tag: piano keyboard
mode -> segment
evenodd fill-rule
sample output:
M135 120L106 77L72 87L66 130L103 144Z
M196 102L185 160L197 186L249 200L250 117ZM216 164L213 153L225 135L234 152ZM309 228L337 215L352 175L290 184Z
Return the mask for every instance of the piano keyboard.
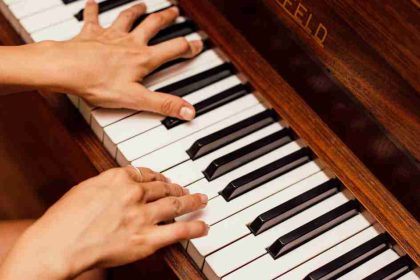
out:
M191 193L205 193L209 198L208 208L179 217L178 221L201 219L211 226L208 236L182 243L188 255L208 279L397 279L406 280L419 279L419 271L408 257L402 255L391 238L365 211L332 173L328 171L305 144L281 118L255 95L252 88L221 51L207 42L205 51L192 60L182 60L162 66L143 81L149 89L172 93L183 97L195 106L198 114L196 119L189 123L144 112L98 108L74 97L69 97L108 151L120 165L146 166L160 172L189 189ZM10 10L35 41L69 39L79 32L83 24L80 12L84 5L83 0L4 0ZM146 2L148 14L172 6L167 0L99 0L101 6L100 23L108 27L120 12L136 3ZM207 37L188 19L180 16L174 24L159 33L152 43L158 43L179 36L186 36L189 40Z

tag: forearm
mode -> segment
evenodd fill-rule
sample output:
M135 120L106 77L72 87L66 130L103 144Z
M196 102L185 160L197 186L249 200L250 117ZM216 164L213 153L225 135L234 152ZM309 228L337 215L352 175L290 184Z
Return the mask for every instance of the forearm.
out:
M50 251L54 251L46 245L44 249L36 242L34 242L34 237L25 232L18 240L13 248L6 257L2 264L0 261L0 279L4 280L21 279L26 279L28 280L37 279L56 280L69 279L68 274L62 262L60 264L61 256L57 258L47 253Z
M22 46L0 47L0 91L3 93L19 92L23 89L31 89L44 88L48 87L50 77L52 73L48 74L53 64L53 62L48 56L52 43L44 42L45 43L31 44Z

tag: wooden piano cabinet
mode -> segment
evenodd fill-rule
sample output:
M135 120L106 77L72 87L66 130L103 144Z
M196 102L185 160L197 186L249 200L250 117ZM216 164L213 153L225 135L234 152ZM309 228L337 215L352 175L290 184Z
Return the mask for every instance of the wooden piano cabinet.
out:
M324 119L319 116L296 91L273 67L267 58L257 51L246 37L240 30L233 26L221 11L224 5L229 5L229 1L223 0L180 0L179 4L187 14L202 28L207 32L215 43L222 48L235 65L248 77L252 84L260 93L309 145L314 151L342 181L364 206L383 226L419 266L420 262L420 243L419 238L420 228L418 222L414 218L360 159L326 123ZM96 172L112 168L116 165L88 127L64 96L43 92L42 94L57 118L66 127L72 141L77 142ZM159 254L177 276L181 279L203 279L204 277L179 245L174 245L160 251ZM16 44L21 43L15 34L9 28L11 43ZM416 151L409 137L409 141L397 140L405 144L406 149ZM407 128L399 127L400 131L404 132ZM410 73L406 72L406 77L411 77ZM270 5L268 1L260 1ZM245 12L238 9L238 13ZM238 3L243 1L230 1ZM217 8L212 2L218 4Z
M237 67L248 77L252 84L262 96L266 98L273 107L309 145L314 151L340 179L344 184L376 219L393 237L418 265L420 262L420 228L417 221L392 195L386 188L303 100L297 93L253 47L227 20L211 2L215 2L219 7L228 6L224 1L188 0L181 0L180 5L190 17L194 19L224 51ZM238 9L237 13L247 12Z

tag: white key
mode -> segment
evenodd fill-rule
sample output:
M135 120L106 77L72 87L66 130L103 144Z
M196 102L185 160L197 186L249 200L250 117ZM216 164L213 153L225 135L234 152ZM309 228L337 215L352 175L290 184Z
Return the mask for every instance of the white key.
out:
M217 196L219 191L220 191L225 187L232 181L255 170L256 169L271 163L274 161L284 157L302 148L304 146L299 141L295 141L283 146L278 148L265 155L258 158L216 179L209 182L205 179L202 179L188 186L191 193L202 193L207 195L210 199ZM178 178L172 176L174 175L169 172L164 173L170 178ZM176 175L182 176L179 172ZM184 169L187 171L187 168ZM310 174L306 175L309 176Z
M275 123L268 126L242 138L205 156L198 159L194 161L190 160L175 167L166 171L165 174L169 178L176 178L176 182L182 186L186 186L205 177L201 171L204 171L209 164L214 160L233 151L243 147L267 136L282 129L284 127L279 123Z
M63 5L57 6L52 8L21 19L21 23L24 28L30 33L41 30L59 23L68 22L74 25L74 24L80 22L73 16L85 7L85 1L78 1L67 5ZM152 6L155 0L146 0L142 1L134 1L125 5L121 6L100 14L99 19L100 23L105 27L115 20L118 15L121 11L130 7L133 5L143 2L147 5L151 4ZM166 6L170 5L168 1L166 1ZM160 2L162 3L165 1Z
M84 99L79 98L79 110L81 114L87 123L90 125L91 121L91 114L94 109L98 107L95 106L90 104L83 100Z
M67 21L72 21L77 24L78 20L73 16L78 12L84 7L86 1L78 1L67 5L60 5L55 7L24 18L20 21L23 27L30 33L37 31L52 25ZM33 2L39 2L38 0Z
M79 108L79 97L73 95L69 95L69 93L67 96L72 103L76 108Z
M127 109L114 109L102 108L98 108L92 112L91 121L91 127L92 129L101 141L104 141L104 127L108 126L116 122L115 120L122 120L136 113L138 111ZM105 142L105 146L111 154L115 157L116 151L115 146L108 146Z
M146 166L158 172L161 172L187 160L190 158L185 151L192 146L195 141L234 124L261 112L266 109L261 103L254 106L224 120L214 124L204 129L192 134L185 138L173 143L154 152L138 159L132 162L131 164L137 167ZM160 159L165 158L165 161Z
M328 250L314 258L308 261L288 272L277 278L279 280L288 280L303 279L310 273L330 262L354 249L359 246L368 241L372 239L382 232L374 227L376 226L371 226L361 232Z
M270 229L256 236L250 234L228 246L212 254L206 258L203 271L207 277L208 276L209 268L211 267L212 274L217 275L219 278L263 255L267 253L266 248L270 246L275 240L284 235L324 214L349 201L348 197L342 193L339 193L329 198L328 198L321 202L292 217ZM229 263L225 261L229 259Z
M17 19L20 19L26 16L32 15L32 14L43 11L56 6L67 6L60 0L45 0L39 1L27 0L23 0L12 4L9 7L12 12Z
M22 0L2 0L4 1L6 5L11 5L15 3L17 3L21 1L24 1Z
M417 268L412 271L411 271L404 275L397 279L400 280L419 280L420 278L420 270L417 266Z
M134 136L138 135L151 129L160 126L162 121L165 117L163 116L146 112L140 112L136 114L110 125L105 128L105 138L108 143L104 144L108 147L113 146L116 150L116 145ZM191 104L195 104L217 94L242 83L241 79L238 76L234 75L208 86L202 89L187 95L183 98Z
M191 240L188 245L188 253L200 268L204 262L204 257L247 235L252 234L246 225L252 222L259 215L305 192L310 190L331 179L331 176L322 171L321 171L259 202L212 226L211 227L207 236L200 238Z
M170 144L191 134L207 127L228 117L236 114L259 103L258 99L253 94L249 94L245 96L218 108L202 116L200 116L190 122L182 124L170 130L166 129L163 125L149 131L133 138L118 145L117 162L123 166L136 159L160 148Z
M254 279L255 275L259 275L259 279L272 279L288 271L302 263L327 250L370 226L371 221L362 214L359 214L338 225L332 229L317 237L275 260L268 254L266 254L223 278L227 280L239 279L241 280ZM208 270L209 279L217 279Z
M71 19L56 24L40 30L36 31L31 34L32 38L37 42L47 40L51 40L60 41L67 40L77 35L81 30L83 26L83 22L80 22L76 20ZM152 2L148 1L149 3L147 7L147 12L150 13L159 10L164 6L168 5L167 1ZM106 22L105 25L108 26L116 19L108 17L109 22ZM101 19L102 15L99 16ZM115 17L118 15L114 15Z
M399 255L392 249L389 249L384 252L368 261L359 266L346 274L337 279L342 280L347 280L362 279L368 276L374 272L394 261L398 259Z
M246 193L228 202L221 196L218 196L209 200L208 205L205 209L184 215L175 219L178 221L186 221L197 220L197 219L205 221L208 225L212 225L266 198L315 173L320 171L320 167L314 162L310 162L296 169L262 185L249 192Z

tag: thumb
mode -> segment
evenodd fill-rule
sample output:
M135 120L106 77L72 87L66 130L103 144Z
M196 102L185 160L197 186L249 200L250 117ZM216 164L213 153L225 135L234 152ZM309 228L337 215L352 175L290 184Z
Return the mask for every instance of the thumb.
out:
M137 104L136 105L137 109L145 111L153 112L161 114L165 116L175 117L176 118L189 121L195 118L195 110L193 106L189 103L180 97L169 94L153 92L144 88L139 94L141 95Z

